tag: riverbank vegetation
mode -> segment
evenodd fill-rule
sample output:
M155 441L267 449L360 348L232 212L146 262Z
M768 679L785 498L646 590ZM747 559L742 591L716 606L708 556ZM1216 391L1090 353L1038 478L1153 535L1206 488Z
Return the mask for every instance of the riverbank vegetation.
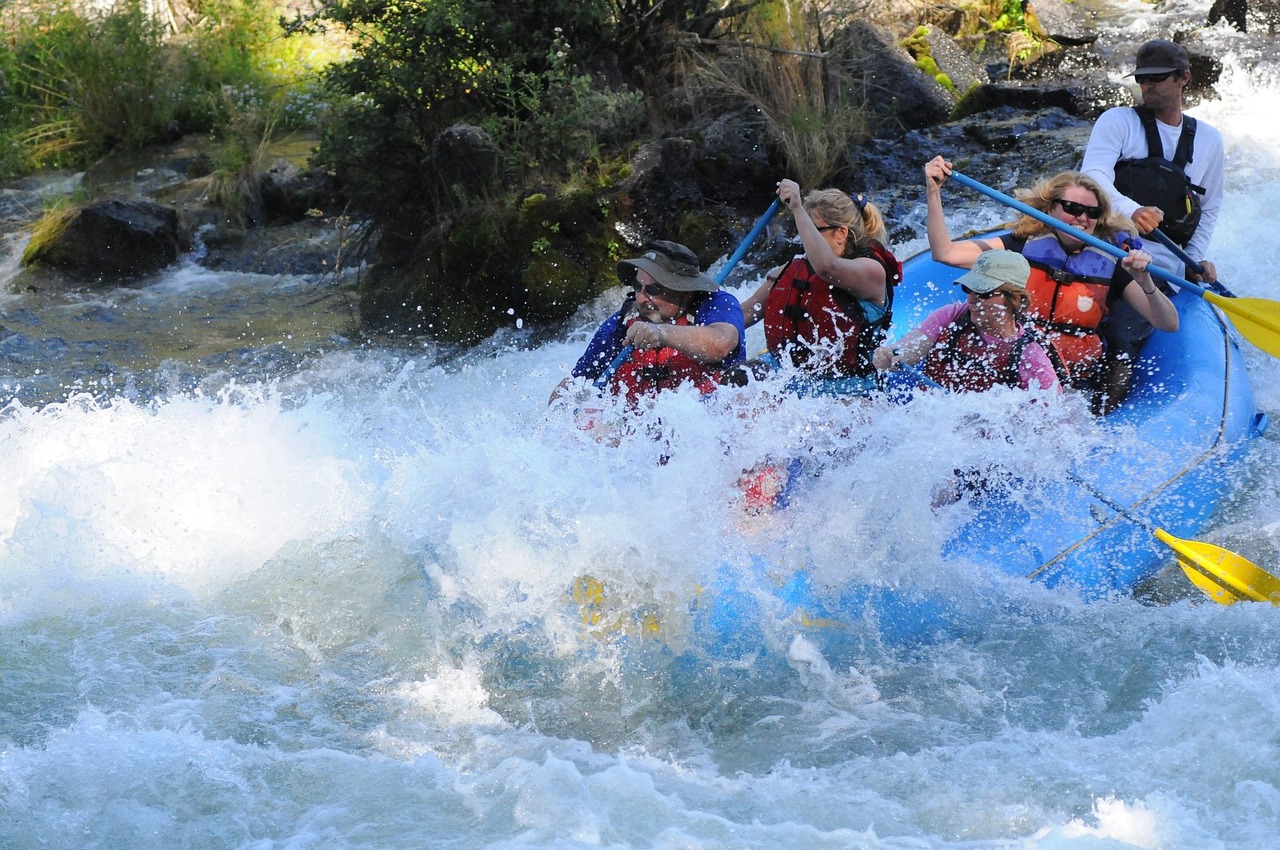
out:
M495 0L337 0L313 6L267 0L15 0L0 11L9 50L0 53L0 178L51 168L82 170L104 155L199 134L208 137L215 169L211 197L236 222L251 208L268 146L277 137L303 129L320 139L311 164L335 176L350 209L376 222L385 274L374 276L365 318L405 326L388 304L422 315L422 329L455 337L483 337L502 319L487 317L495 303L508 306L498 316L562 317L601 288L618 253L617 228L631 211L616 192L641 144L673 135L698 138L708 117L737 111L753 116L770 167L814 186L838 176L844 150L873 133L861 67L841 54L841 31L866 18L925 16L945 7L871 0L547 0L532 4ZM1024 25L1021 0L961 0L969 27L979 32ZM441 314L467 298L444 282L473 277L477 268L494 278L465 322Z
M48 169L82 169L111 151L140 149L184 134L205 133L224 137L250 109L281 131L322 122L319 111L320 70L343 58L340 42L315 37L293 40L281 37L277 8L258 0L197 0L160 4L144 0L125 0L103 7L63 0L17 0L0 11L7 49L0 52L0 175L7 176Z
M548 0L534 4L473 0L416 0L402 4L370 0L334 0L308 12L270 0L121 0L108 4L68 0L16 0L0 11L7 49L0 55L0 178L52 168L82 169L110 151L142 148L183 134L208 133L248 156L247 135L269 136L306 128L323 134L320 163L343 174L354 195L375 203L419 165L437 134L459 121L484 127L499 148L506 185L527 185L566 176L619 153L638 139L668 132L703 110L735 100L761 108L771 139L791 167L822 173L824 153L863 134L856 81L844 80L830 50L833 33L850 20L884 11L870 0L733 0ZM1018 0L970 0L976 26L1006 27L1021 16Z

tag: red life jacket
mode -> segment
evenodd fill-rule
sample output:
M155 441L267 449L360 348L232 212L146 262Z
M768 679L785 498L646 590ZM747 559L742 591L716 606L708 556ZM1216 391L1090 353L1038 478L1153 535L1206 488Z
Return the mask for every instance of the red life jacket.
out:
M861 301L844 289L834 286L816 273L807 259L802 254L791 261L770 290L764 305L764 330L769 351L782 362L785 355L793 366L801 367L823 377L864 376L874 373L870 355L883 340L892 318L893 287L902 280L902 264L885 248L874 240L854 256L874 259L884 267L886 278L884 316L873 322L868 320Z
M645 351L635 350L625 362L615 371L610 380L610 387L615 394L624 394L628 403L634 406L642 396L656 395L660 391L673 389L691 381L703 395L713 392L718 384L719 372L708 367L691 357L673 348L664 347ZM673 324L685 326L693 324L686 315L681 315ZM627 322L628 327L639 319L634 317Z
M926 355L922 371L926 377L945 388L954 391L984 392L997 385L1022 387L1019 370L1026 346L1033 341L1031 335L1024 332L1011 341L1002 341L998 344L989 343L973 324L967 309L944 329L934 346Z
M1054 234L1046 234L1027 241L1021 251L1032 267L1027 286L1029 297L1027 315L1053 350L1049 352L1063 384L1079 386L1088 381L1100 360L1103 348L1098 329L1109 310L1108 299L1117 261L1109 254L1089 245L1069 255Z

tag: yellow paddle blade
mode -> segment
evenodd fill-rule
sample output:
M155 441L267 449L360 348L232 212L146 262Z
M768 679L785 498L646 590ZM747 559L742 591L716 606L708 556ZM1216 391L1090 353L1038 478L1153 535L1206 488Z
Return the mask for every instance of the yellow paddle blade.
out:
M1257 298L1228 298L1206 291L1204 298L1227 314L1241 334L1254 345L1273 356L1280 357L1280 302Z
M663 624L657 612L649 607L633 611L624 611L616 598L611 597L604 581L589 575L577 577L571 585L569 595L577 605L582 624L588 628L594 637L603 637L613 632L636 633L643 637L658 637L663 629Z
M1280 579L1236 553L1208 543L1181 539L1157 528L1154 535L1173 550L1180 566L1191 582L1220 604L1229 605L1239 601L1270 602L1274 605L1280 605Z

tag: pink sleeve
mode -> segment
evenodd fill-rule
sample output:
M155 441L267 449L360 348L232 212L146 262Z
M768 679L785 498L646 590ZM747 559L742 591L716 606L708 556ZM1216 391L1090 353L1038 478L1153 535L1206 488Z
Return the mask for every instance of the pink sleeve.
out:
M1036 343L1029 343L1024 350L1019 367L1020 384L1025 389L1035 388L1044 389L1055 389L1061 393L1061 387L1056 373L1048 356L1042 347Z
M945 305L928 315L916 329L935 344L941 336L942 331L967 309L967 305L964 301Z

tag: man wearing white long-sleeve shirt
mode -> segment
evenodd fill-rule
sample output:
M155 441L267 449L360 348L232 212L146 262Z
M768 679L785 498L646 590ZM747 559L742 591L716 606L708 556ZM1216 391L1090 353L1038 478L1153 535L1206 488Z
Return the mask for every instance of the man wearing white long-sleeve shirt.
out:
M1115 209L1131 217L1145 236L1158 226L1177 242L1183 243L1187 254L1203 266L1203 275L1187 279L1216 282L1216 269L1206 256L1223 200L1224 166L1222 134L1205 122L1183 116L1183 94L1191 78L1189 57L1184 47L1166 39L1151 40L1138 49L1136 67L1132 75L1141 88L1142 104L1155 118L1155 125L1162 143L1162 150L1150 152L1138 107L1117 107L1107 110L1096 121L1084 154L1081 170L1098 181L1111 197ZM1182 169L1201 212L1189 239L1178 239L1176 220L1184 217L1185 209L1162 209L1135 187L1155 179L1140 167L1124 175L1125 164L1152 156L1174 163L1185 130L1195 127L1190 140L1190 158ZM1175 272L1183 272L1183 263L1161 244L1149 239L1143 247L1156 258L1154 264ZM1139 197L1124 194L1116 188L1118 183Z
M1221 135L1214 127L1183 114L1183 94L1191 79L1189 56L1184 47L1163 38L1146 42L1137 52L1133 76L1141 91L1141 106L1108 108L1095 122L1083 158L1081 171L1098 182L1118 211L1131 217L1142 234L1148 235L1157 227L1202 266L1199 275L1156 239L1145 239L1142 248L1153 256L1153 265L1208 285L1217 282L1216 267L1205 257L1222 205L1224 185L1224 149ZM1106 345L1103 384L1118 397L1125 396L1139 351L1153 330L1150 324L1137 313L1121 305L1110 314L1100 331ZM1160 148L1148 143L1153 142L1158 135Z

